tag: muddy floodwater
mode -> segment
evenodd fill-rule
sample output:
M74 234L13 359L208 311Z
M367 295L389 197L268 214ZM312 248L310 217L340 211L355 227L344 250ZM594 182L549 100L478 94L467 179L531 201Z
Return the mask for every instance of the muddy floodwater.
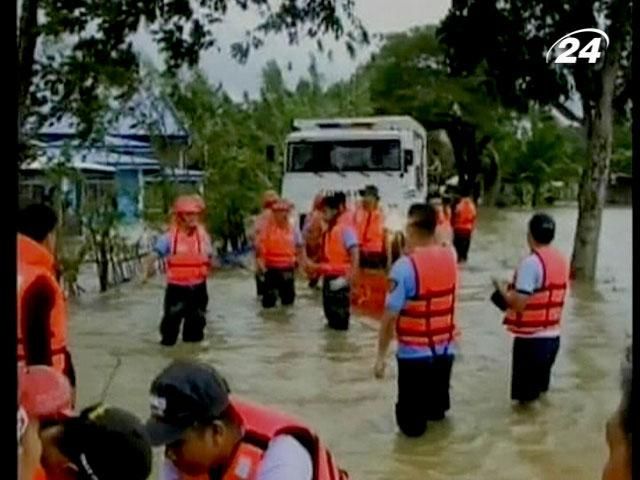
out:
M310 291L302 281L298 282L298 297L294 308L263 313L256 298L252 274L242 270L219 273L209 281L210 301L206 342L196 346L180 344L172 349L160 348L157 330L162 308L163 286L161 277L144 286L132 282L102 296L86 294L72 307L71 346L79 376L79 403L84 406L102 399L146 417L149 381L173 358L192 357L216 365L227 377L234 392L300 416L316 428L353 479L387 480L432 479L486 479L499 480L563 479L580 480L599 479L605 457L604 422L619 400L618 373L622 351L631 333L631 209L606 209L603 222L596 287L573 285L565 310L560 353L553 372L551 391L541 402L527 410L513 409L509 399L511 340L503 329L499 312L488 301L491 291L490 275L497 274L509 278L520 256L526 252L525 230L530 212L481 209L478 229L473 237L468 264L461 269L461 285L457 309L462 338L452 376L452 408L446 421L431 427L421 439L406 439L398 433L394 419L396 367L392 360L385 380L374 380L372 370L376 346L375 324L352 319L352 328L346 333L326 330L318 291ZM573 208L550 209L557 222L556 245L570 256L577 214Z

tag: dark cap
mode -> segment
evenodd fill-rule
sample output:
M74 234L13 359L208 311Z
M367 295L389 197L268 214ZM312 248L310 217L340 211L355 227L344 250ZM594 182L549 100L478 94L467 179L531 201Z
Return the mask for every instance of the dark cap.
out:
M229 396L230 390L226 380L211 366L203 363L192 361L175 361L159 374L153 382L151 388L151 418L147 421L146 428L153 446L165 445L180 439L186 430L194 426L217 418L226 411L230 404Z
M90 480L118 480L122 478L125 471L127 480L145 480L150 476L152 465L152 450L142 422L135 416L124 410L100 405L85 409L78 417L65 420L63 424L63 434L58 445L61 451L79 470L80 478Z
M378 188L374 185L366 185L365 188L359 191L359 194L364 197L369 196L371 196L377 199L379 199L379 195Z
M555 234L555 222L550 215L542 213L537 213L530 219L529 226L529 231L534 240L538 243L545 245L549 244L553 241Z

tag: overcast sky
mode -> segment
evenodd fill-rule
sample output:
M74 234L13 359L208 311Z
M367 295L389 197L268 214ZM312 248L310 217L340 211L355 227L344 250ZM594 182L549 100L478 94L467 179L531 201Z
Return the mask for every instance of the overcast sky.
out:
M271 36L260 50L253 51L246 65L241 65L230 58L228 46L233 40L241 39L245 31L256 23L257 17L232 10L218 30L218 37L222 51L211 50L202 54L201 67L213 84L222 83L228 93L238 100L246 90L252 97L258 93L260 84L260 72L266 62L272 59L276 59L284 70L290 62L293 69L285 75L292 86L308 68L310 55L315 49L315 42L306 41L297 46L289 46L284 37ZM356 0L357 14L364 23L370 33L385 33L403 31L416 26L438 23L445 16L452 0ZM332 61L316 52L320 70L327 84L349 76L354 71L358 64L367 60L371 51L360 52L355 59L351 59L346 52L343 45L325 41L325 47L333 49L333 57ZM158 63L159 57L151 41L144 35L139 35L136 43L145 56Z

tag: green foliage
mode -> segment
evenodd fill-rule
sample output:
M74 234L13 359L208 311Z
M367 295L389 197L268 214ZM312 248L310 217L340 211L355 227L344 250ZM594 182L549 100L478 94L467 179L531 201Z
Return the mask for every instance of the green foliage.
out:
M367 87L356 78L325 88L314 58L312 57L307 77L300 80L295 89L288 89L279 65L274 61L268 62L262 72L262 88L258 99L235 102L219 87L210 86L202 73L197 73L186 83L170 81L165 87L179 115L192 133L192 146L189 152L189 164L205 170L205 195L208 207L207 220L211 231L223 241L223 248L230 244L234 250L244 243L244 218L258 210L260 193L269 188L278 189L282 170L282 163L270 164L266 161L265 150L268 145L275 145L279 160L284 156L282 146L295 118L364 115L371 113Z
M269 34L284 34L293 45L303 37L319 39L326 34L344 40L349 52L354 52L356 45L369 42L367 32L355 15L353 0L330 2L322 0L271 2L267 0L216 0L193 2L189 0L141 1L137 0L104 1L86 0L24 0L22 4L19 34L20 106L31 103L23 118L37 112L40 120L72 114L79 120L82 134L88 136L95 132L95 118L107 111L112 100L121 103L134 92L138 81L139 65L132 39L142 25L159 49L170 71L175 72L184 66L197 67L201 52L217 45L216 28L232 10L257 13L258 21L247 29L246 34L231 43L230 54L239 61L245 61L252 50L259 48ZM43 54L36 57L36 42L43 46ZM30 93L30 103L22 98Z
M486 68L502 101L507 105L526 111L531 100L543 105L561 106L571 94L577 91L580 95L586 110L590 108L590 101L598 99L601 93L599 65L578 62L569 68L560 68L545 59L546 50L558 39L570 32L589 26L600 26L603 20L610 22L606 29L612 42L605 56L620 55L622 68L618 71L615 104L622 110L629 106L629 59L631 43L631 3L627 0L586 1L582 0L507 0L498 2L483 0L462 0L454 2L438 30L438 35L446 49L447 63L455 76L473 74L479 68Z
M632 138L631 134L632 130L630 122L620 121L614 124L613 137L613 148L611 164L611 173L623 173L628 175L632 175Z
M516 117L503 131L499 142L495 143L502 162L502 177L509 183L520 186L525 185L530 186L532 206L538 205L545 188L553 181L561 181L569 185L577 183L586 160L585 140L580 130L559 127L553 118L538 109L532 109L527 116Z

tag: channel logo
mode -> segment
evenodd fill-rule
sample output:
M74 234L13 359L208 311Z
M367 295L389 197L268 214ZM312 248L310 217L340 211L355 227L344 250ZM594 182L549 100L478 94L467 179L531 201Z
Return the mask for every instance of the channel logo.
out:
M546 63L553 59L553 63L560 64L575 64L579 62L594 64L601 58L604 52L609 45L609 37L604 31L594 28L583 28L567 34L556 41L549 49L546 54ZM575 36L579 34L582 39L588 38L589 40L583 47L580 39ZM552 55L556 50L562 50L558 55ZM603 39L605 44L603 45Z

